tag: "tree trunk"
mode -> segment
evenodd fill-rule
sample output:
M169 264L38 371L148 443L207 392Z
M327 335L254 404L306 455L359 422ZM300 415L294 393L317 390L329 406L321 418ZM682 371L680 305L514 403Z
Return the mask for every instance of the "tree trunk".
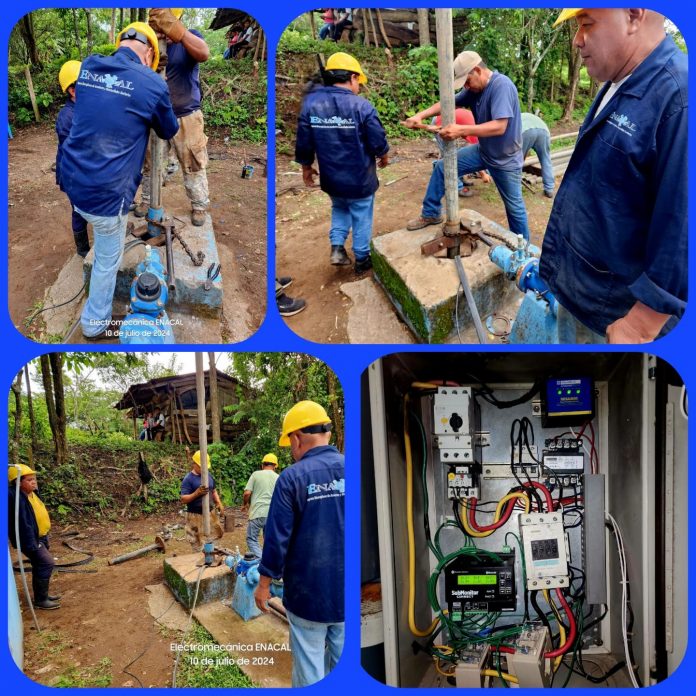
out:
M48 418L54 445L54 449L57 457L58 449L58 445L56 433L57 431L57 420L54 396L53 382L52 378L51 367L48 354L40 355L40 368L44 390L44 397L46 402Z
M429 9L417 9L418 16L419 40L420 46L427 46L431 45L430 39L429 18Z
M90 54L93 52L93 37L92 26L91 9L83 9L86 18L87 40L87 53Z
M120 8L119 11L119 33L124 27L124 8Z
M145 8L139 8L138 11L138 17L137 21L143 22L147 22L147 18L148 10Z
M392 48L391 44L385 29L381 13L381 10L377 8L376 11L377 19L381 34L387 48L390 49Z
M331 405L333 431L336 437L335 446L341 451L343 451L344 443L344 433L341 424L341 415L338 406L338 397L336 393L337 380L335 375L331 369L327 367L327 389Z
M14 435L11 449L12 463L16 467L19 463L19 452L21 436L21 423L22 413L21 390L23 374L23 370L20 370L10 388L14 394L15 400L14 429Z
M212 441L216 443L221 441L220 426L220 414L217 375L214 352L208 352L209 368L209 383L210 397L211 415Z
M27 400L28 412L30 423L30 430L32 453L38 450L38 439L37 435L31 390L29 370L28 364L25 363L24 370L27 392Z
M58 352L49 354L50 365L52 375L55 405L56 425L56 432L55 436L56 446L56 465L61 466L67 462L66 419L63 378L62 370L63 364L63 354Z
M116 30L116 12L117 12L116 8L112 8L111 13L111 19L109 32L108 36L109 42L113 44L115 42Z
M81 39L79 31L78 18L76 8L71 10L73 21L73 27L74 31L75 43L78 53L80 60L82 60L82 54Z
M313 11L309 11L311 12L308 12L310 25L310 28L313 40L317 40L317 34L315 20Z
M130 11L130 18L129 23L133 23L133 22L137 21L138 13L138 9L136 8L130 8L129 13Z
M561 118L562 122L571 120L575 104L579 80L581 64L581 58L579 50L575 48L571 45L569 60L569 85L566 96L563 113Z
M26 47L30 62L41 70L42 66L38 52L37 46L34 33L32 13L30 12L23 16L19 24L20 32Z

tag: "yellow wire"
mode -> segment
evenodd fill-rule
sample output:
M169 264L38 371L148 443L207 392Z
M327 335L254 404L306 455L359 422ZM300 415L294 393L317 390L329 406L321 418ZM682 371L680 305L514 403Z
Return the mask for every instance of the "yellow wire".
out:
M525 512L530 512L530 506L529 498L524 494L520 492L512 492L504 496L498 503L494 518L494 523L498 522L501 518L505 505L508 501L519 498L523 500L525 504ZM477 538L481 538L489 536L494 533L496 529L485 531L478 531L473 529L470 524L468 518L468 508L465 500L461 505L464 509L464 515L460 515L465 530L468 535Z
M453 653L455 649L450 646L444 645L435 645L435 643L432 647L447 655L449 655Z
M426 390L434 389L438 389L440 385L432 384L434 383L420 382L413 382L411 385L412 388L417 389L428 389Z
M548 590L543 590L543 595L555 615L559 629L559 638L560 640L559 645L564 645L566 641L566 632L561 620L561 618L557 608ZM564 655L560 655L555 658L554 662L553 671L556 672L560 666Z
M491 669L485 669L480 673L484 676L499 678L502 677L506 681L510 682L514 684L519 684L519 681L517 677L511 674L504 672L499 673L497 670Z
M408 593L408 618L409 628L416 637L427 637L434 631L438 624L440 617L436 617L428 629L422 630L417 627L415 621L415 544L413 518L413 467L410 436L408 426L408 410L409 396L407 393L404 397L404 421L403 426L406 463L406 493L407 515L408 557L409 582Z
M436 657L438 656L434 656L434 664L437 672L442 675L446 677L450 677L455 675L455 671L454 669L450 672L449 673L442 670L439 665L439 658Z

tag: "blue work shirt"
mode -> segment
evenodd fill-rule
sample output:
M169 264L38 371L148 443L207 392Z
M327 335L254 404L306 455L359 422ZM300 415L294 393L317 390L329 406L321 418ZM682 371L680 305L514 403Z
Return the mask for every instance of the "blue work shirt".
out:
M306 620L324 623L344 622L344 513L345 477L344 458L335 447L326 445L312 448L296 463L282 472L275 487L265 527L263 553L258 572L268 577L285 579L283 603L290 612Z
M181 485L180 493L182 496L191 494L201 486L201 475L197 475L191 471L184 478ZM199 514L203 513L203 504L204 496L201 496L187 503L187 512ZM212 510L212 493L215 489L215 482L213 477L208 471L208 486L210 494L209 498Z
M670 38L665 38L625 81L596 118L594 112L611 84L606 84L598 94L580 130L575 149L556 197L543 243L539 272L559 301L576 319L598 334L604 335L609 325L626 314L638 300L657 312L672 315L663 329L663 334L673 327L684 312L687 295L687 241L688 233L687 168L687 113L687 58Z
M182 43L167 42L167 51L166 80L173 109L176 117L180 118L200 109L201 97L199 75L199 62L190 55ZM196 30L189 30L192 34L202 39L202 34Z
M464 89L455 95L456 107L470 108L473 113L477 125L500 119L509 119L503 135L489 137L479 137L479 147L482 160L490 167L506 171L513 171L521 169L523 164L522 143L521 114L517 89L508 77L497 72L493 72L489 82L482 92L477 93Z
M18 529L22 552L29 553L35 552L41 543L48 548L48 536L39 537L39 528L33 508L27 496L20 489L19 496L19 510ZM15 482L11 482L9 487L8 510L8 531L10 541L13 547L17 549L17 541L15 531L15 515L16 493Z
M60 172L62 156L62 147L70 132L74 115L75 102L68 96L67 100L61 109L56 119L55 128L58 139L58 146L56 156L56 183L60 186Z
M374 194L379 187L375 159L385 155L389 149L385 132L375 108L369 101L345 88L333 86L327 87L323 86L315 89L305 97L298 120L295 160L302 165L312 165L316 156L319 166L321 189L331 196L353 199L365 198Z
M76 100L72 127L63 147L61 163L60 184L67 193L73 205L90 214L100 216L115 216L126 212L135 195L140 180L150 129L164 140L172 138L178 130L178 124L172 109L166 84L162 78L142 63L134 51L122 46L111 56L92 55L83 61L76 87Z

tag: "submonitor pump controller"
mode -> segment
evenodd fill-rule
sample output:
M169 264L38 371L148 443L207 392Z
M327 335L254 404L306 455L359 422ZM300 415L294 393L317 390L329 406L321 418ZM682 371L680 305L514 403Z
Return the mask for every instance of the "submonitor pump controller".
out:
M595 404L594 383L592 379L585 377L571 377L569 378L551 378L546 380L542 393L541 406L542 426L546 428L557 427L579 426L593 419L595 415Z

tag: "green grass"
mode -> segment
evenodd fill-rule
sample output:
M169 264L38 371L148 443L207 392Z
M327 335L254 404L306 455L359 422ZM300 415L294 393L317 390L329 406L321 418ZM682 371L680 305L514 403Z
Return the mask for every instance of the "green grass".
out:
M52 681L51 686L62 688L87 687L107 687L111 685L113 678L111 668L112 666L110 658L105 657L94 665L82 668L72 667Z
M185 653L180 656L177 678L177 687L210 688L226 688L253 687L256 685L235 665L197 665L192 663L191 657L194 655L200 658L211 657L214 664L217 658L224 657L231 654L212 650L208 652L197 652L192 655ZM189 633L186 642L193 645L215 645L216 643L211 635L199 624L194 622L193 627Z

